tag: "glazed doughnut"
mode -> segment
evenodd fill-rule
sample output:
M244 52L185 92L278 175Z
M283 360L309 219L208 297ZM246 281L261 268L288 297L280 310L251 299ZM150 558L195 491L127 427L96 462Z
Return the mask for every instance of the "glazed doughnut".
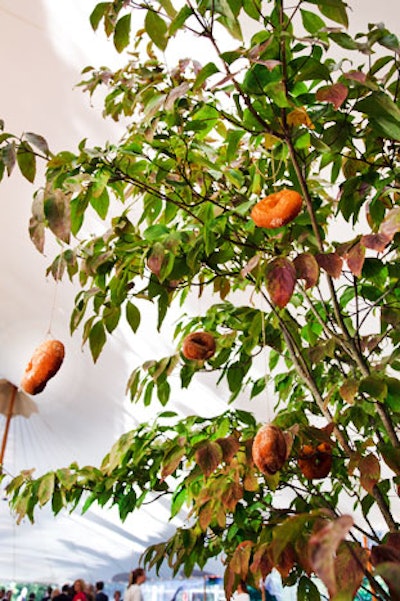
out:
M64 345L59 340L47 340L36 348L25 370L21 383L21 388L27 393L33 395L40 393L45 387L47 383L58 371L63 361L65 353Z
M268 475L272 475L279 471L285 462L287 457L287 446L285 436L280 428L271 424L266 424L258 431L254 439L252 449L252 455L254 463L261 472Z
M185 357L190 360L206 360L214 355L216 348L216 344L213 335L207 332L195 332L188 335L183 341L182 352Z
M332 467L332 451L331 446L327 443L323 442L314 447L310 445L303 445L300 450L298 461L298 463L300 470L305 477L310 480L315 479L321 479L327 477Z
M282 190L271 194L261 200L252 208L251 217L257 226L269 229L279 228L285 225L294 219L299 213L302 207L302 197L297 191L288 189L282 189Z

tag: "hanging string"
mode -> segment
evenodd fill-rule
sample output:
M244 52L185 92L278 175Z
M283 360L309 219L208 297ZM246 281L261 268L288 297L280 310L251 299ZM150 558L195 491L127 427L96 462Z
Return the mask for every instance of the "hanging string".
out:
M264 360L264 376L266 396L266 416L267 422L272 421L273 416L270 407L268 395L268 385L269 381L268 372L268 354L266 351L266 347L265 320L265 311L263 310L261 311L262 331L262 340Z
M56 307L57 303L58 291L59 282L61 278L62 266L62 252L59 256L57 267L55 280L55 284L53 296L50 312L50 317L48 327L46 334L46 337L52 337L52 328Z

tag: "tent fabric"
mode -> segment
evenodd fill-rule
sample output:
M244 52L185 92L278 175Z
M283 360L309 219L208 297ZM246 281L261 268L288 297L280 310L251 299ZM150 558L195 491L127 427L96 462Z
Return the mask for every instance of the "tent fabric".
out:
M96 364L92 362L88 348L82 348L79 333L70 337L69 318L77 290L69 281L57 283L45 275L51 254L46 246L48 256L40 256L29 239L28 226L33 192L40 184L40 170L34 187L16 173L0 183L1 229L0 366L0 435L4 430L7 408L4 398L5 380L18 385L32 352L46 337L53 336L64 341L67 355L60 371L34 399L24 398L19 390L17 414L12 417L4 462L4 472L15 476L20 470L35 468L37 474L72 463L97 465L119 435L144 420L152 419L161 408L132 406L124 392L130 371L146 359L163 356L174 351L172 336L174 314L158 337L154 335L154 307L146 307L141 328L136 336L123 329L115 333ZM115 54L103 35L91 30L88 17L96 2L92 0L0 0L0 56L2 79L1 112L6 131L18 133L30 131L44 135L54 152L70 147L73 151L84 136L93 144L118 139L122 126L101 119L101 109L96 111L77 85L82 67L89 64L114 66ZM121 524L116 510L92 507L85 515L64 513L55 518L47 507L39 511L34 526L26 521L18 525L10 513L3 488L1 492L0 528L0 580L48 582L61 584L79 577L89 581L111 580L114 575L128 572L138 563L140 554L148 544L164 539L171 534L174 524L168 522L168 507L162 503L144 508ZM175 387L173 408L183 415L199 413L210 415L226 410L225 397L212 381L198 379L189 394ZM353 0L352 9L363 21L377 20L375 3L370 0ZM236 404L252 409L264 420L272 415L261 403L249 405L244 397ZM387 0L379 6L379 21L396 9L395 0ZM222 571L217 561L210 571ZM199 309L194 299L192 309Z

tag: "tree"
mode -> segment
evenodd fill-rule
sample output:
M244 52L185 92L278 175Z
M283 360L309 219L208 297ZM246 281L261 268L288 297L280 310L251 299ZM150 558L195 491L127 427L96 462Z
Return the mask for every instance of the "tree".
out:
M166 560L175 573L183 567L186 575L212 557L224 556L227 597L241 578L257 586L275 566L286 584L298 583L298 599L320 599L312 574L324 581L331 600L352 600L360 586L372 588L377 599L400 599L400 532L395 516L400 478L399 409L400 327L398 235L400 228L398 151L400 142L399 41L383 24L369 24L367 33L349 35L347 7L343 0L253 1L241 0L185 2L178 7L168 0L141 3L116 1L97 3L89 19L96 30L101 24L119 52L128 52L126 66L116 71L87 67L81 86L92 95L105 88L104 116L127 122L121 142L90 149L84 139L77 150L53 153L39 134L1 134L0 174L11 173L16 163L26 179L34 182L37 156L46 160L46 182L34 197L30 231L35 246L42 252L49 231L60 241L61 251L48 268L56 280L66 275L80 283L71 318L71 331L80 330L96 362L110 334L126 319L134 334L140 325L140 302L145 299L158 305L158 330L172 305L184 303L190 293L211 296L203 315L181 318L175 330L177 354L148 362L134 370L127 385L132 401L168 406L171 372L179 373L182 388L189 388L193 378L212 371L229 392L230 404L243 392L254 399L272 382L276 401L273 424L258 424L251 412L232 408L211 420L196 416L180 419L166 408L155 420L121 436L99 467L73 465L37 477L25 472L8 483L7 490L18 519L33 519L36 506L51 503L55 515L66 506L118 505L121 518L160 495L170 496L171 517L187 510L187 523L169 540L150 547L143 556L147 565L158 567ZM207 40L216 57L205 65L183 58L170 70L162 57L172 39L192 34ZM85 221L94 210L104 222L104 232L85 234ZM351 240L341 241L337 225L350 224ZM343 497L352 501L355 515L343 514ZM382 516L385 532L375 529L374 511ZM242 39L242 21L251 24L252 35ZM260 373L260 356L268 362L268 373ZM143 23L132 31L132 15ZM222 48L222 31L231 38Z

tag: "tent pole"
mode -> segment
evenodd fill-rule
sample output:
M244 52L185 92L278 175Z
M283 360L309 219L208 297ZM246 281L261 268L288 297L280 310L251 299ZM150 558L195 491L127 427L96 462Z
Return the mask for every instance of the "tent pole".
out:
M3 462L7 441L9 430L11 419L12 418L14 405L17 391L17 387L14 384L10 383L12 389L11 394L6 420L5 430L4 430L1 448L0 455L0 473L2 472Z

